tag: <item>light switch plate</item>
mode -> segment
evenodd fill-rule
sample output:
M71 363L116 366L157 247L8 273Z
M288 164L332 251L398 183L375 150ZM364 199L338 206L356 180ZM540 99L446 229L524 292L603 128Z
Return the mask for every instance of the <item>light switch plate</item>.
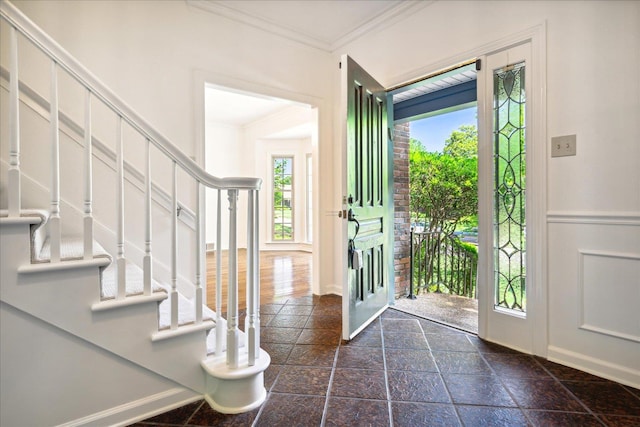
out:
M574 156L576 155L576 135L567 135L565 136L552 137L551 142L551 157Z

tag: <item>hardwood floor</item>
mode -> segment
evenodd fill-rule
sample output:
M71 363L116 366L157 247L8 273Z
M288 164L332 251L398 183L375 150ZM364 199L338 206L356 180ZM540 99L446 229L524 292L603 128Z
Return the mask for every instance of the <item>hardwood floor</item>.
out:
M311 295L312 265L312 253L297 251L260 251L260 268L261 292L260 305L273 303L288 298L294 298ZM216 269L216 252L207 252L207 305L215 311ZM246 250L240 249L238 255L238 291L239 310L244 311L246 307ZM222 313L226 312L227 299L228 263L228 252L222 251L222 280L223 286L222 301Z

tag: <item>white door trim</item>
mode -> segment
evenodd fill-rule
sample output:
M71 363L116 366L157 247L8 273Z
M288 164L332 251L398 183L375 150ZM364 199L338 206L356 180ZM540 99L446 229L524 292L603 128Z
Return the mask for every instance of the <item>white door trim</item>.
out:
M319 177L320 165L320 154L325 150L323 145L331 143L330 139L325 138L322 129L326 129L327 112L327 104L324 99L302 93L290 91L240 79L234 77L200 69L193 69L193 92L195 125L194 160L204 168L205 164L205 102L204 89L206 83L247 93L252 93L270 97L285 99L302 104L309 105L317 111L317 132L314 138L316 142L312 151L314 173ZM313 231L312 254L312 293L318 295L325 293L320 284L320 271L321 265L320 252L320 234L318 229L320 225L320 212L323 208L320 204L320 179L315 179L313 185L313 204L316 208L313 213L313 220L316 227ZM261 209L266 209L265 205Z
M531 112L531 121L527 123L529 143L527 147L531 168L527 172L527 178L530 188L528 204L527 223L536 230L535 237L528 243L528 249L533 256L529 256L528 279L536 284L528 302L534 309L527 313L532 319L534 332L531 347L534 354L546 357L548 344L547 255L547 223L546 219L547 201L547 151L546 70L546 21L542 23L486 44L480 45L439 61L392 78L387 86L395 87L457 64L467 61L471 58L480 58L525 43L531 43L531 79L533 90L527 92L528 107ZM479 145L487 136L484 122L486 115L482 108L485 90L484 82L478 78L478 103ZM487 319L488 304L479 304L480 319ZM487 337L487 325L479 322L479 337ZM490 298L492 294L486 294L487 290L478 288L479 298ZM479 265L479 276L483 270ZM479 197L488 197L485 193Z
M546 140L546 70L544 45L544 27L537 27L541 30L530 35L527 39L518 40L503 48L482 56L482 58L528 42L530 49L530 62L526 65L531 79L530 88L527 92L527 170L527 229L531 232L527 233L527 274L528 292L527 313L530 337L526 337L527 346L518 350L528 351L545 358L547 354L548 340L546 252L547 229L546 218ZM485 224L482 231L485 237L481 250L485 255L478 274L479 280L479 336L483 338L494 339L489 322L493 308L493 273L490 265L493 258L487 255L492 249L490 240L493 232L491 225ZM492 147L492 129L490 125L492 115L492 100L488 98L487 88L488 80L484 80L485 74L491 72L488 68L478 75L479 86L478 90L479 146ZM480 187L480 199L486 203L492 199L492 185L484 178ZM481 209L489 209L481 202ZM485 156L485 160L490 161L492 156ZM514 322L523 321L513 318ZM493 169L489 166L485 171ZM502 344L510 345L510 341Z

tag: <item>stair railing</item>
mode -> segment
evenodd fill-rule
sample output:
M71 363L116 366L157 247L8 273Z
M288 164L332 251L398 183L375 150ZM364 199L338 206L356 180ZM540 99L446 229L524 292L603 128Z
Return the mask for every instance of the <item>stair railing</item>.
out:
M221 236L222 232L221 193L227 191L229 203L229 269L226 337L221 331L217 331L215 353L218 357L226 346L226 361L230 369L239 367L240 344L238 325L238 288L237 201L240 193L246 193L248 200L247 223L247 287L246 348L248 365L252 367L259 356L259 319L258 194L261 184L260 178L219 178L209 174L149 124L64 49L38 27L9 1L1 0L0 13L2 20L9 24L9 124L10 132L9 164L7 180L8 214L12 217L20 216L21 207L20 128L19 106L20 98L20 85L18 65L18 36L22 36L50 59L50 90L51 196L49 232L51 247L51 262L61 262L60 175L58 80L58 71L62 69L84 88L84 125L83 258L93 259L94 221L92 210L93 202L92 99L98 100L117 116L116 164L117 180L116 280L117 285L116 300L126 300L124 181L126 164L123 147L123 124L126 124L145 139L144 179L145 217L143 269L143 295L150 295L152 291L152 188L150 147L154 147L171 161L171 209L170 292L171 320L170 331L178 332L177 259L179 205L177 179L178 170L182 170L196 182L195 218L195 269L194 316L196 324L203 324L203 312L205 271L203 235L204 187L217 190L216 242L216 324L222 325Z

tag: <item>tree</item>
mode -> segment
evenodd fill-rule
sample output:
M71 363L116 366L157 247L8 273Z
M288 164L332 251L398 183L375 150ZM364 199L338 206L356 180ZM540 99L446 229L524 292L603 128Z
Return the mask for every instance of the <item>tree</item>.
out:
M435 271L440 268L436 255L444 243L458 240L452 235L460 221L477 215L478 196L477 191L477 131L475 127L466 125L453 132L447 140L443 153L428 152L418 140L410 140L410 209L414 218L427 224L429 235L427 246L423 249L426 253L418 258L428 262L424 267L426 272L426 285L430 284Z
M445 140L445 146L443 150L444 154L456 157L477 158L478 148L478 135L476 125L461 125L458 129L453 131L447 140Z
M429 223L429 231L441 231L451 235L457 225L463 218L477 215L477 129L475 125L462 125L457 130L453 131L447 140L442 154L438 153L427 152L421 142L414 139L410 139L410 207L417 220Z
M441 231L447 234L452 234L460 219L477 214L477 158L455 157L445 154L418 151L410 151L410 208L417 220L427 222L429 231Z

